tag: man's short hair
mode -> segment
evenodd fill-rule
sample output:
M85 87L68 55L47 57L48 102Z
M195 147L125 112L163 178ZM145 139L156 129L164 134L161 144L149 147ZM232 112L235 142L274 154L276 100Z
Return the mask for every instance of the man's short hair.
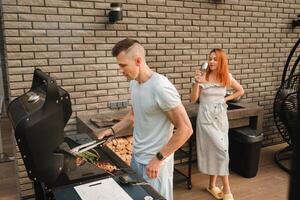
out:
M126 51L128 49L133 45L136 43L140 44L140 42L136 40L127 38L128 39L124 39L120 41L116 44L115 45L112 50L112 56L117 57L122 51Z

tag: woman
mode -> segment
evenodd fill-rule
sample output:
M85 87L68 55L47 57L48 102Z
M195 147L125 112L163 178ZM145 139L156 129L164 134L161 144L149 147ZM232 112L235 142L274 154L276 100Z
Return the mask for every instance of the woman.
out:
M227 114L227 101L235 99L243 95L244 93L242 86L230 75L228 68L228 60L226 54L220 49L214 49L209 53L208 68L204 74L200 70L196 70L195 75L195 82L192 87L191 96L191 100L194 104L199 98L199 108L197 120L196 138L197 142L197 151L198 167L201 172L209 175L209 184L206 191L210 192L216 199L232 200L234 199L230 189L229 180L229 164L228 141L228 130L229 128ZM218 176L220 176L222 181L223 186L220 188L216 186L216 181ZM225 97L227 88L231 88L235 91L230 95Z

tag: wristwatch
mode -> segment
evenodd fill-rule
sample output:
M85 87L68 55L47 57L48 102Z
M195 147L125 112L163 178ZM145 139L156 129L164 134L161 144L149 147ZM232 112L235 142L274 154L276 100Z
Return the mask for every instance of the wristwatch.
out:
M157 152L156 154L156 158L161 161L165 158L164 157L161 152Z

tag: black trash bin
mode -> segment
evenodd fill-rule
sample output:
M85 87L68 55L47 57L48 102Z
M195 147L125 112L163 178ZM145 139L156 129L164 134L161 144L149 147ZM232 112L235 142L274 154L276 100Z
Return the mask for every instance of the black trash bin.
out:
M240 128L230 129L229 134L229 149L230 161L229 166L231 170L235 172L244 177L249 178L255 177L257 173L260 155L261 144L263 140L263 132L253 129L249 127L242 127Z

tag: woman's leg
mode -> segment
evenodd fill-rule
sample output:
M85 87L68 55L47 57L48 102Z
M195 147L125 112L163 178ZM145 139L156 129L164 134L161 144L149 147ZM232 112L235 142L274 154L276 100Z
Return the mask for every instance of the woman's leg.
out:
M217 199L221 199L223 198L223 194L222 190L218 187L216 186L217 176L218 175L210 175L209 178L209 185L207 189L209 193L210 193Z
M218 175L209 175L209 189L211 189L216 186L217 176Z
M223 185L223 190L224 194L230 194L231 192L230 186L229 183L229 176L223 176L221 177Z

